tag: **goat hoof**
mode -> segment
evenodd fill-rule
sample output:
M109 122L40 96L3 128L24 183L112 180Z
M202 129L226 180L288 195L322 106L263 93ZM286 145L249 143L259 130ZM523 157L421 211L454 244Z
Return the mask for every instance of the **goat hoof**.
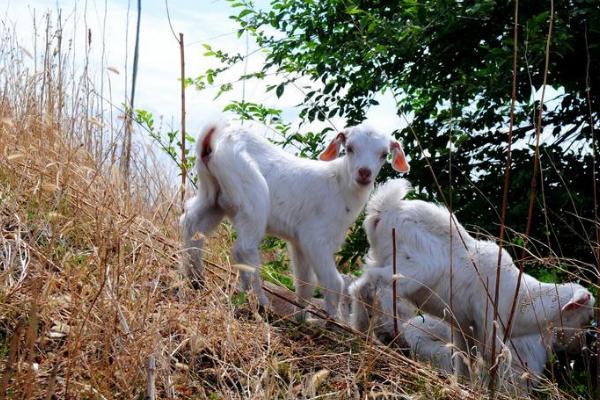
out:
M271 308L266 305L259 305L257 309L257 313L259 317L268 323L272 323L274 321L275 317L275 316Z
M325 328L327 327L328 321L325 320L321 318L315 317L309 316L311 317L306 317L305 322L308 325L312 327Z
M295 315L295 318L298 323L302 323L306 322L307 318L307 315L306 310L299 308L297 308L294 317Z
M206 282L202 279L192 279L190 282L191 287L195 290L202 290L206 289Z

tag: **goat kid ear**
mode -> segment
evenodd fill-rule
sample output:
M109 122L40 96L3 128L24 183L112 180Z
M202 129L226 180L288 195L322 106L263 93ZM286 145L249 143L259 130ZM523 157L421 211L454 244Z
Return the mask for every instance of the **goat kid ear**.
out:
M405 154L399 142L395 141L390 141L390 149L392 153L392 159L391 164L394 170L404 173L408 173L410 171L410 167L406 159Z
M323 161L330 161L335 159L339 156L341 145L345 144L346 138L345 134L341 131L330 143L326 149L320 154L319 159Z
M561 310L564 312L566 311L577 310L589 304L591 299L591 294L585 290L579 290L574 293L573 297L569 301L569 302L564 305Z

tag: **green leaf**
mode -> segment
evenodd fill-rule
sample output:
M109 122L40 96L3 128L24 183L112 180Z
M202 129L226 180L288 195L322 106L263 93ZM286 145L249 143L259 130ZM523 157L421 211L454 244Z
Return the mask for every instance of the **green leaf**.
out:
M240 19L250 14L254 13L255 12L251 9L244 9L243 11L239 13L238 18Z
M281 97L284 91L284 84L281 84L277 86L276 91L276 95L279 99Z
M352 15L360 14L365 12L356 6L352 6L347 8L346 9L346 13Z

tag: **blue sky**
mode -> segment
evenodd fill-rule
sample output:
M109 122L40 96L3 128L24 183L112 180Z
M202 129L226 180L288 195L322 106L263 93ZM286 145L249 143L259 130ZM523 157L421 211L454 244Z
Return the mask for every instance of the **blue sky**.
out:
M116 104L123 103L126 52L129 56L129 71L133 53L133 40L137 1L131 0L129 14L129 35L126 47L125 43L128 0L89 0L85 1L65 0L10 0L3 8L8 19L15 22L24 48L32 49L33 43L32 13L35 8L38 21L45 10L51 10L55 16L59 7L68 20L65 24L65 36L74 35L77 48L82 49L86 22L94 38L91 51L91 66L96 69L97 79L102 74L111 78L113 93L112 101ZM145 109L163 117L166 125L179 120L179 51L168 24L165 4L163 0L146 1L142 3L141 38L139 68L135 108ZM173 27L176 33L184 32L186 44L186 75L193 77L199 75L208 68L217 66L215 60L204 57L202 43L231 52L240 52L244 55L247 50L245 38L238 39L236 33L238 26L229 17L234 11L225 0L168 0ZM242 84L235 84L233 92L214 101L217 88L200 92L191 88L187 90L188 132L193 135L207 122L219 116L223 107L232 100L241 100ZM289 88L280 100L274 94L265 92L265 86L280 81L276 76L265 82L250 82L246 84L246 99L283 109L285 119L298 125L296 105L302 101L301 93ZM393 100L388 96L384 96L381 106L372 108L369 115L372 124L387 132L398 128L402 123L395 113ZM264 55L260 52L250 56L247 71L258 71L262 66ZM224 75L219 82L232 81L244 71L243 63ZM106 57L103 69L101 64L104 9L106 3L108 17L104 37ZM254 2L258 7L268 7L269 1L259 0ZM345 124L344 120L334 119L336 129L341 129ZM258 48L251 37L248 44L248 52ZM107 71L105 67L111 67L121 72L118 76ZM302 126L300 132L319 126Z

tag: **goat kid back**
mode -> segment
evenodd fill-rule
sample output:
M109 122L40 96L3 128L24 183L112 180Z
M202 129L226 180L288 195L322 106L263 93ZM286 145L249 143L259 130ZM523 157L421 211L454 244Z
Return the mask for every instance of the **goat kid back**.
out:
M595 299L587 289L576 283L546 284L527 274L521 276L519 296L514 300L519 272L508 252L491 241L474 239L446 208L418 200L403 200L409 185L403 180L392 180L378 188L367 206L364 224L370 246L367 262L372 268L383 268L388 279L392 276L393 250L391 235L392 229L396 228L396 241L398 274L396 286L398 295L419 306L423 311L439 318L454 319L457 330L453 336L456 348L467 354L473 347L490 363L491 340L502 340L513 302L518 302L510 334L511 339L538 334L545 348L560 345L553 341L563 336L569 340L586 325L592 316ZM491 304L500 250L501 258L498 311L498 337L493 336L493 308ZM385 318L390 318L393 304L391 293L380 298ZM453 306L450 307L451 292L449 276L451 264L453 268ZM465 365L457 359L457 373L466 375ZM385 284L385 290L391 291L391 284ZM554 335L560 330L566 335Z
M241 129L227 129L221 126L211 125L198 136L196 172L198 177L198 193L187 202L181 221L182 231L187 254L184 271L196 282L202 282L203 269L201 252L204 235L211 233L226 216L231 221L238 233L232 252L236 262L255 267L255 272L242 271L240 290L254 290L261 305L268 304L260 276L260 264L259 243L268 232L287 241L299 300L303 303L312 297L316 279L324 291L325 309L330 316L336 316L340 298L346 288L337 270L334 255L343 242L347 229L360 213L373 189L373 183L390 152L393 169L408 173L409 167L400 144L391 137L366 126L351 127L339 133L320 156L321 161L298 158L247 130ZM342 148L346 149L346 155L339 157Z

